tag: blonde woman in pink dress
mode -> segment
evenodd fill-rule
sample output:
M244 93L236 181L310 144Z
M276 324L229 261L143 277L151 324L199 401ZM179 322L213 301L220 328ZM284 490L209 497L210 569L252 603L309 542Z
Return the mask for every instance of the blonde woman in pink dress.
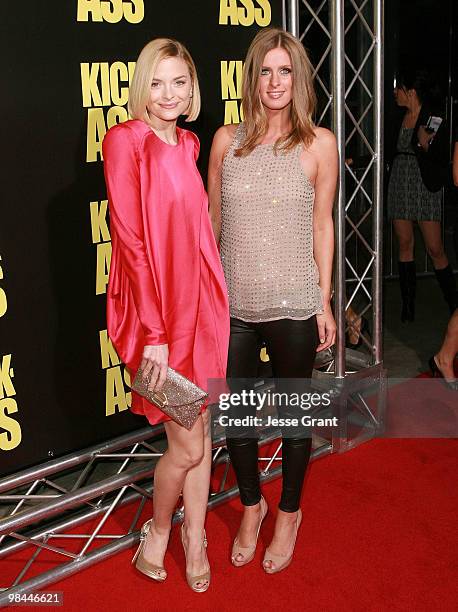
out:
M179 115L187 115L187 121L196 119L200 108L199 88L194 64L183 44L170 39L155 39L145 46L138 59L129 95L129 112L133 119L109 129L103 143L104 167L109 199L110 223L113 249L107 298L107 322L109 335L119 355L133 376L140 365L151 378L150 389L161 390L169 365L202 388L207 390L208 379L225 377L229 330L227 291L208 213L207 197L196 163L200 144L194 133L176 126ZM153 502L154 516L142 528L142 539L134 559L137 569L157 581L165 581L167 574L164 563L173 515L180 493L183 497L185 516L182 528L182 540L186 555L186 577L191 588L199 593L207 590L210 582L210 568L207 557L204 524L208 499L211 461L211 441L206 407L190 432L170 419L159 409L133 391L132 412L144 415L152 426L163 421L169 446L155 467Z

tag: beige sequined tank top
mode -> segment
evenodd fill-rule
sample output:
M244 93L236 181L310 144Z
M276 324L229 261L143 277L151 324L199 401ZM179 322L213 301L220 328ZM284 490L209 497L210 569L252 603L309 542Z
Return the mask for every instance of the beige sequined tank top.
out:
M246 157L234 157L234 150L240 146L245 136L245 124L241 123L236 130L233 141L223 160L222 171L222 202L221 257L228 289L231 316L245 321L258 322L287 318L303 320L323 311L318 271L313 255L313 208L315 192L300 163L302 144L287 152L274 152L273 144L260 144Z

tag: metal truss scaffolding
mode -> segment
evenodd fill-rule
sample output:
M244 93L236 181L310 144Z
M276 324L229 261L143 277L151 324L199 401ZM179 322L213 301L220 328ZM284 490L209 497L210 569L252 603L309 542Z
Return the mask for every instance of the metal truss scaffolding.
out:
M318 374L319 380L328 375L340 391L341 427L339 435L333 439L333 451L344 451L382 431L386 397L386 378L382 360L382 264L383 144L383 0L288 0L284 6L285 27L302 41L314 66L315 85L319 102L316 120L318 125L331 128L336 136L339 155L339 183L334 212L335 236L334 311L338 330L336 346L332 356ZM346 348L346 334L361 321L361 345L358 350Z
M345 351L345 334L350 326L351 314L371 319L371 334L362 336L366 367L382 362L382 314L381 310L382 268L383 144L383 0L290 0L287 4L286 18L288 30L300 38L309 52L315 68L315 84L320 102L317 123L331 128L337 137L340 165L339 189L335 207L336 253L334 285L334 308L338 330L338 336L333 374L340 379L348 373L347 362L354 361L353 351ZM363 365L358 360L357 369Z
M317 123L332 128L337 137L340 163L339 189L335 209L336 245L334 288L334 309L338 330L336 349L321 352L315 366L314 383L318 389L331 389L333 400L329 413L339 418L339 428L314 435L312 459L333 452L342 452L378 434L382 430L385 401L385 378L382 361L381 333L382 131L382 0L284 0L284 26L303 41L315 66L315 81L320 102ZM41 589L133 545L139 538L139 520L152 494L154 467L166 444L162 426L145 428L0 479L0 560L9 560L17 569L13 576L2 577L7 584L0 584L0 607L10 604L10 598ZM209 504L210 508L237 495L238 490L229 474L230 464L223 434L213 431L213 473ZM279 431L268 431L260 441L260 474L263 482L278 477L281 472L281 439ZM368 318L372 323L370 333L364 335L361 350L345 349L345 334L349 326L348 312ZM123 520L107 522L124 507ZM174 514L174 523L183 520L183 507ZM44 554L46 558L45 571L37 569ZM268 389L270 383L265 379L263 386Z

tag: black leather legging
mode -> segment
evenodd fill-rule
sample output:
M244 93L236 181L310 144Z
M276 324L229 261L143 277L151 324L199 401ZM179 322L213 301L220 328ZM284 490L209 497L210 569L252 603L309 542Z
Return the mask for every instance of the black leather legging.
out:
M287 392L292 390L285 378L307 379L311 378L318 340L316 316L304 320L282 319L268 322L248 323L231 317L231 330L227 374L232 391L237 384L239 388L248 388L250 380L256 379L260 347L265 341L271 364L277 392ZM290 437L283 434L282 457L282 473L283 479L281 499L278 508L286 512L298 511L303 483L311 451L311 437ZM258 446L256 437L232 437L227 430L227 446L238 483L242 504L247 506L256 504L260 501L261 495L258 468Z

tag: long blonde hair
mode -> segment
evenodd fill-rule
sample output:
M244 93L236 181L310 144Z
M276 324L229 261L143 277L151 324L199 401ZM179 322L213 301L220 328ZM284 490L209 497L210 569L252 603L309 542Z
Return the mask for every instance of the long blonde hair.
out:
M189 52L183 44L173 39L165 38L157 38L149 42L142 50L136 63L133 79L129 89L128 112L133 119L140 119L149 124L150 120L147 111L147 106L150 96L152 80L158 64L161 60L172 57L177 57L184 60L190 72L192 91L189 107L185 113L187 117L186 121L193 121L199 116L201 100L196 68Z
M235 150L235 156L246 156L253 150L260 139L266 134L268 127L268 120L259 95L259 80L265 56L270 50L280 47L287 51L291 59L293 80L292 95L290 110L290 115L292 127L290 133L279 139L275 144L275 149L288 150L301 143L308 147L313 142L315 125L313 119L317 102L313 82L313 68L306 52L301 42L292 35L279 28L265 28L258 32L250 45L245 62L242 86L242 107L246 131L246 135L241 147Z

